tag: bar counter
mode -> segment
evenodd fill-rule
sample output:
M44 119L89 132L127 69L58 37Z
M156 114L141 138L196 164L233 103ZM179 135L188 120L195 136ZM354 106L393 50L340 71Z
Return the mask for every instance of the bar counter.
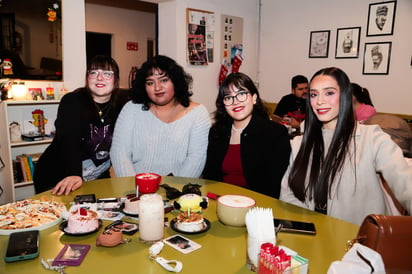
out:
M206 196L208 191L219 195L230 194L239 194L249 196L256 200L258 207L272 208L274 217L299 221L314 222L318 233L314 236L281 232L277 234L277 244L285 246L297 252L303 257L309 259L309 273L326 273L329 266L333 261L341 259L345 252L346 242L356 236L359 226L295 206L243 188L224 183L200 179L164 176L161 181L180 190L186 183L196 183L201 185L202 196ZM132 236L124 235L125 238L132 238L132 242L114 247L103 247L95 245L96 238L111 221L103 221L103 226L95 233L84 236L70 236L65 234L60 230L58 225L40 231L40 254L38 258L30 260L11 263L0 262L0 273L53 273L49 270L45 270L40 262L40 258L50 259L55 257L65 244L90 244L91 248L80 266L67 266L64 273L170 273L157 263L149 259L148 254L149 244L140 243L138 232ZM160 255L168 260L180 260L183 264L183 269L180 273L194 274L211 273L237 274L246 273L253 273L246 267L247 231L245 227L232 227L226 226L219 222L216 215L216 201L209 199L209 206L203 213L204 217L210 221L211 226L208 231L198 234L181 234L200 244L202 248L189 254L185 255L165 245ZM68 207L76 195L94 193L97 198L122 197L135 191L133 176L98 180L84 183L81 188L67 196L54 196L47 192L36 195L30 198L38 199L42 197L64 202ZM6 249L8 236L1 235L0 244L3 257ZM168 227L165 231L165 237L176 234L180 234ZM165 215L171 220L179 213L175 210ZM158 193L165 197L165 190L160 187Z

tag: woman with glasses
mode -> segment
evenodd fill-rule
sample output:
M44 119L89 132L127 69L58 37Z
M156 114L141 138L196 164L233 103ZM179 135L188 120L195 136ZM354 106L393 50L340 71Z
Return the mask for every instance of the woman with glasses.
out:
M255 191L277 198L279 197L281 180L287 168L291 149L288 133L284 126L270 120L266 109L263 104L256 86L248 76L242 73L231 73L221 84L216 101L215 122L210 131L206 165L203 174L203 178L225 182L248 188Z
M120 111L127 99L127 95L120 94L119 85L119 69L117 63L112 58L98 55L92 59L87 69L85 86L65 95L61 100L55 123L56 133L52 142L41 156L35 168L33 181L37 193L53 188L52 193L58 195L67 194L79 188L86 181L110 177L109 170L111 164L109 154L115 122Z
M137 73L132 89L132 100L125 105L120 114L116 124L111 151L111 157L115 173L117 177L130 176L144 172L151 172L163 175L172 175L185 177L200 177L206 160L207 138L210 126L210 118L206 107L190 100L192 93L191 89L192 77L188 74L172 59L166 56L158 55L145 62Z

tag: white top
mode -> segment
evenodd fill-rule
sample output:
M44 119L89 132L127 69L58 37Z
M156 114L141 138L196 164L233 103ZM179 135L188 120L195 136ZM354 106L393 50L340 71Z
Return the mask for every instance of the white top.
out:
M144 172L156 173L160 175L167 175L171 173L176 176L189 177L199 177L203 170L206 159L206 155L208 142L208 134L211 123L207 109L202 105L198 105L192 109L181 118L171 123L166 123L158 119L150 110L146 111L142 111L142 104L135 104L130 101L123 108L116 122L110 154L115 173L117 177L130 176Z
M383 176L400 203L411 213L412 207L412 166L408 165L399 146L391 140L390 136L381 130L380 126L374 125L357 125L355 143L351 142L349 151L350 157L345 162L341 173L337 175L331 190L331 196L328 195L327 210L328 215L360 225L364 218L369 214L383 214L388 215L389 213L385 200L385 196L382 190L378 172L382 173ZM299 150L302 138L300 135L293 139L292 144L291 163L286 172L282 181L280 200L282 200L303 207L314 210L314 201L307 198L304 202L299 201L294 195L288 184L288 178L291 166ZM323 136L325 143L325 147L328 148L334 131L327 130L323 130ZM354 153L354 145L356 145L356 153ZM307 186L308 181L304 182Z

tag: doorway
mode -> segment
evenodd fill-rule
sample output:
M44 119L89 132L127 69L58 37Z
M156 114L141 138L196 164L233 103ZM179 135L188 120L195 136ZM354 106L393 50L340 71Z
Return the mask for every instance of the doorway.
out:
M105 55L111 57L112 50L111 46L112 40L112 35L110 34L102 33L90 32L86 32L86 52L87 64L89 64L90 60L96 55Z

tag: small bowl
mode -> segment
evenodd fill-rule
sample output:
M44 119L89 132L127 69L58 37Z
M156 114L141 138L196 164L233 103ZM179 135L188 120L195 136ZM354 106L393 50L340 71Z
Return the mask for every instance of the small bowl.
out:
M135 183L139 188L139 193L142 194L147 194L154 193L158 190L160 182L161 182L161 176L157 174L153 173L140 173L136 175L135 176Z
M226 225L232 226L239 227L245 226L245 217L247 212L256 205L256 201L249 197L241 195L223 195L218 198L217 203L217 214L219 221Z

